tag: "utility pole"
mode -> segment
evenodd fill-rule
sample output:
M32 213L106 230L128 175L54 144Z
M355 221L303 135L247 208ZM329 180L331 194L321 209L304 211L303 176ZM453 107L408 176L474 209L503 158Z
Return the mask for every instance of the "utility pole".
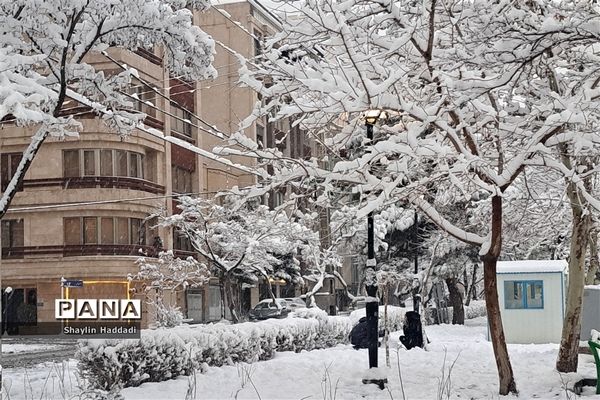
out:
M366 290L368 298L366 302L366 316L368 345L369 365L369 369L378 368L378 312L379 302L377 298L377 292L378 290L375 271L376 269L376 264L374 244L374 215L372 211L367 215L367 258L365 274L365 280ZM380 110L369 110L365 118L366 122L367 137L372 145L373 139L373 127L379 118L386 115ZM384 389L388 378L382 377L371 378L362 380L364 384L377 384L382 391Z

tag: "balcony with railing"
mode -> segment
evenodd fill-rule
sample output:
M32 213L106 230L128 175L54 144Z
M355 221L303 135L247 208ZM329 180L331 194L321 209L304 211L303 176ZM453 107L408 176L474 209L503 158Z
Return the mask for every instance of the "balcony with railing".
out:
M82 177L67 177L40 179L32 179L24 180L22 186L24 189L31 188L47 188L78 189L101 188L108 188L138 190L154 194L164 194L166 190L164 186L143 179L117 176L84 176ZM2 191L6 188L2 185Z
M6 247L2 248L2 259L8 260L43 257L67 257L90 256L132 256L157 257L159 252L157 248L147 245L130 245L108 244L86 244L84 245L52 245L34 246ZM181 258L193 257L197 259L197 253L192 251L174 250L175 256Z

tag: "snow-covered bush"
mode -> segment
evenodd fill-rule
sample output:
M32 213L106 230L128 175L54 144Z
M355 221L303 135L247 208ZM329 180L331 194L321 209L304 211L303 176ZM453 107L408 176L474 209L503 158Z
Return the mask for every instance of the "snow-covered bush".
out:
M175 306L161 302L155 302L156 312L156 322L155 320L156 327L160 327L169 328L177 326L182 325L185 319L185 317L181 311L180 307Z
M402 327L404 319L404 315L407 309L394 306L388 306L388 327L390 332L398 331L402 330ZM360 318L366 317L366 308L362 308L351 312L350 317L353 326L359 322ZM384 320L384 306L379 306L379 326L383 328Z
M295 311L292 316L298 318L314 318L323 320L328 318L328 313L323 310L319 308L315 307L309 308L300 308Z
M297 352L330 347L340 344L348 343L350 331L360 317L357 313L354 317L330 316L323 318L291 318L230 325L222 324L184 326L168 329L142 330L141 340L81 340L77 354L82 373L94 387L105 390L129 386L137 386L144 382L159 382L181 375L187 375L196 370L204 370L206 365L211 366L230 365L237 362L253 362L271 359L276 351L293 351ZM389 307L390 325L394 331L401 328L404 310L396 307Z
M488 315L487 312L485 300L474 300L470 302L469 306L465 306L465 319L470 319Z

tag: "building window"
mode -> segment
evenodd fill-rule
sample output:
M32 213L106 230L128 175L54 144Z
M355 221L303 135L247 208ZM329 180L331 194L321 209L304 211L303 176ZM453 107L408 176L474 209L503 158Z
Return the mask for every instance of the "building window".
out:
M136 100L131 99L133 104L133 110L143 113L151 117L156 117L156 112L155 108L156 94L154 89L137 81L138 82L132 82L133 86L129 88L129 92Z
M543 309L543 280L536 280L534 281L504 281L505 309Z
M263 38L263 34L260 32L256 30L253 31L254 55L258 56L262 54L263 50L263 44L262 46Z
M24 224L23 219L8 219L1 221L1 244L3 249L7 249L24 246Z
M64 234L64 244L69 245L96 244L110 244L127 245L134 244L145 245L147 236L146 231L146 225L144 220L136 218L116 217L70 217L63 220Z
M83 219L83 244L98 244L98 219L95 217L87 217Z
M171 117L171 130L178 133L190 138L192 137L192 124L191 126L192 115L189 111L184 109L175 103L171 102L171 114L175 115Z
M63 151L63 176L66 178L70 177L93 176L120 176L144 179L143 169L144 161L144 155L140 153L122 150L104 149L86 149L84 150L67 150Z
M177 229L173 229L173 248L176 250L180 250L190 252L194 252L194 249L189 238L183 233Z
M257 124L256 127L256 141L259 149L263 149L265 146L265 130L263 126Z
M178 166L172 165L172 190L178 193L192 193L192 182L193 172L184 168Z
M11 153L7 154L0 154L0 186L2 191L6 190L8 184L12 178L15 173L22 158L22 153ZM17 189L18 191L22 190L21 184Z

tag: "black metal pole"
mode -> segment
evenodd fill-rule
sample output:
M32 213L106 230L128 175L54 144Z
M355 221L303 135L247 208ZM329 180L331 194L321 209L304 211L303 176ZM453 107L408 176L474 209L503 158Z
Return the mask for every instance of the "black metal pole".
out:
M416 209L414 215L413 234L413 238L412 242L414 251L414 271L415 275L418 274L418 248L417 244L418 240L418 218ZM419 313L420 301L420 287L415 290L413 297L413 311Z
M417 247L418 235L418 217L415 209L414 218L414 228L413 245L415 250L414 257L415 255L414 262L414 273L417 274L418 272L418 251Z
M369 357L369 368L378 368L378 302L370 300L377 297L377 287L375 283L372 279L371 282L367 282L366 289L367 295L371 298L366 303L366 313L368 333L368 339L369 345L368 349ZM368 214L367 222L368 220L368 252L367 269L375 267L374 242L373 212Z
M365 273L366 279L366 291L369 298L366 303L366 313L368 341L369 368L378 368L378 309L379 305L378 301L372 301L377 295L377 287L375 277L375 270L376 264L374 244L374 223L373 212L369 212L367 219L367 260ZM363 383L373 383L378 385L380 389L384 389L387 379L363 379ZM366 123L367 133L367 138L372 142L373 136L373 124Z

